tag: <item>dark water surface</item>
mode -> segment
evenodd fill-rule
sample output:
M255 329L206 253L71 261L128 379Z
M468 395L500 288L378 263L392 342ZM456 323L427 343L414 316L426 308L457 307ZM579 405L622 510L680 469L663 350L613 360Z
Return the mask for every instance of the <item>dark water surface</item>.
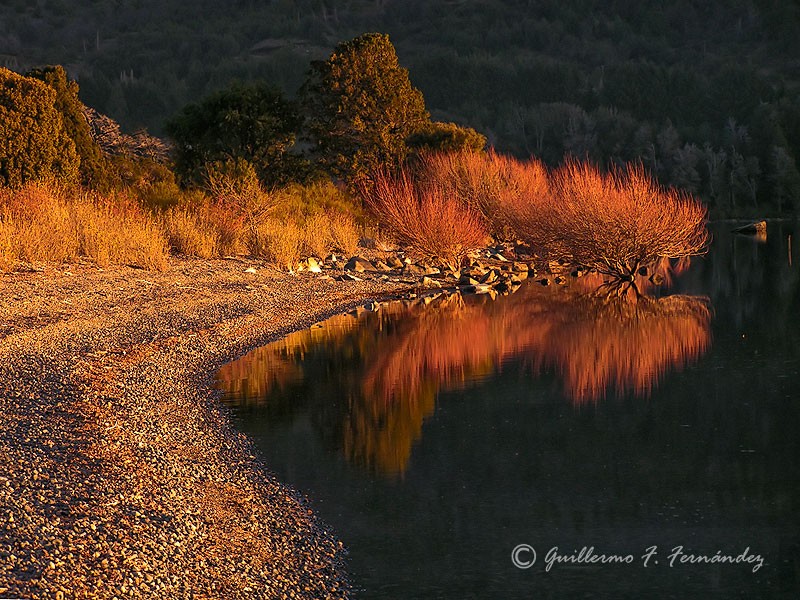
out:
M256 351L220 370L220 385L235 408L241 429L257 441L265 460L278 477L302 492L350 550L349 569L362 598L688 598L693 597L796 598L800 589L800 238L790 257L788 243L795 226L771 222L766 243L716 227L711 252L677 277L669 290L635 303L599 297L578 289L527 285L509 297L440 298L427 306L386 305L378 311L340 317ZM525 543L536 551L536 563L524 570L512 564L512 549ZM739 562L681 562L687 555ZM523 547L516 556L528 564L534 553ZM592 554L629 562L589 562ZM572 563L551 561L553 554L575 557Z

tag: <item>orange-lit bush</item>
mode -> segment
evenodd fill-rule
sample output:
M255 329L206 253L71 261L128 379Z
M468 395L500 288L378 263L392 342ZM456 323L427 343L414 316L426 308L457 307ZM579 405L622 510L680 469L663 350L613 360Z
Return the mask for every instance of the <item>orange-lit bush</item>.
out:
M570 160L551 175L549 200L543 202L540 197L527 201L524 197L511 209L513 228L518 236L546 255L597 269L601 273L630 280L641 267L653 268L664 259L675 259L704 253L709 240L706 224L707 210L698 200L678 190L661 188L647 174L641 165L633 165L604 174L592 165Z
M484 245L487 239L487 233L482 216L476 209L463 203L435 181L415 183L405 169L395 176L381 170L375 174L373 185L364 194L366 203L379 221L400 244L407 246L410 252L426 258L440 258L455 268L467 253Z
M548 185L546 168L537 160L525 162L493 152L483 153L465 150L457 152L425 154L421 157L417 177L426 185L438 185L445 193L458 199L460 203L478 210L484 217L488 230L497 238L506 237L510 231L509 217L516 213L509 209L517 206L523 200L528 202L546 197Z

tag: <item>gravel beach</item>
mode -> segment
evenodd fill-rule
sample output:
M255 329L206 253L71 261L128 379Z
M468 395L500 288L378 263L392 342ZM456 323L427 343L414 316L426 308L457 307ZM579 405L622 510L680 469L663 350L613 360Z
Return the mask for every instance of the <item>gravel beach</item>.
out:
M351 594L343 566L345 550L299 495L276 480L254 454L250 442L235 430L213 387L214 370L248 350L370 299L392 295L409 284L379 280L337 281L306 273L288 275L253 259L205 260L173 258L169 270L162 273L121 266L102 268L86 263L0 274L0 598L344 598Z

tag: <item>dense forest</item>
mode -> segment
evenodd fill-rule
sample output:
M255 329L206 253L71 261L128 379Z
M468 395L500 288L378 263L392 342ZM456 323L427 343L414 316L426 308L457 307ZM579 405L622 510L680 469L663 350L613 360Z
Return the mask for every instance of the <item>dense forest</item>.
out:
M82 101L119 121L128 131L143 127L163 135L165 122L187 104L238 81L264 80L294 97L307 75L311 61L325 58L337 43L369 30L388 33L414 85L421 90L433 118L469 125L486 135L496 149L523 157L534 155L553 165L571 154L603 165L638 159L665 184L678 185L704 197L715 215L773 215L800 210L800 36L800 4L790 0L681 0L645 2L629 0L440 0L250 0L177 2L158 0L7 0L0 8L0 65L19 72L44 64L63 64L79 84Z

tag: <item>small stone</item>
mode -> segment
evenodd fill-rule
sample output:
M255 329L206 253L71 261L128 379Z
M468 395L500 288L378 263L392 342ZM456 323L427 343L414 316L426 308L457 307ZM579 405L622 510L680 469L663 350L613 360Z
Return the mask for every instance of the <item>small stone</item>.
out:
M414 264L407 264L403 270L403 274L417 277L427 275L427 271L424 267Z
M387 271L391 271L392 269L391 267L384 262L380 260L377 260L374 262L374 266L377 270L386 272Z
M318 260L314 257L309 257L307 261L308 266L308 270L313 273L321 273L321 266Z
M523 262L522 262L517 261L513 262L512 267L515 272L528 272L529 270L529 266L528 264Z

